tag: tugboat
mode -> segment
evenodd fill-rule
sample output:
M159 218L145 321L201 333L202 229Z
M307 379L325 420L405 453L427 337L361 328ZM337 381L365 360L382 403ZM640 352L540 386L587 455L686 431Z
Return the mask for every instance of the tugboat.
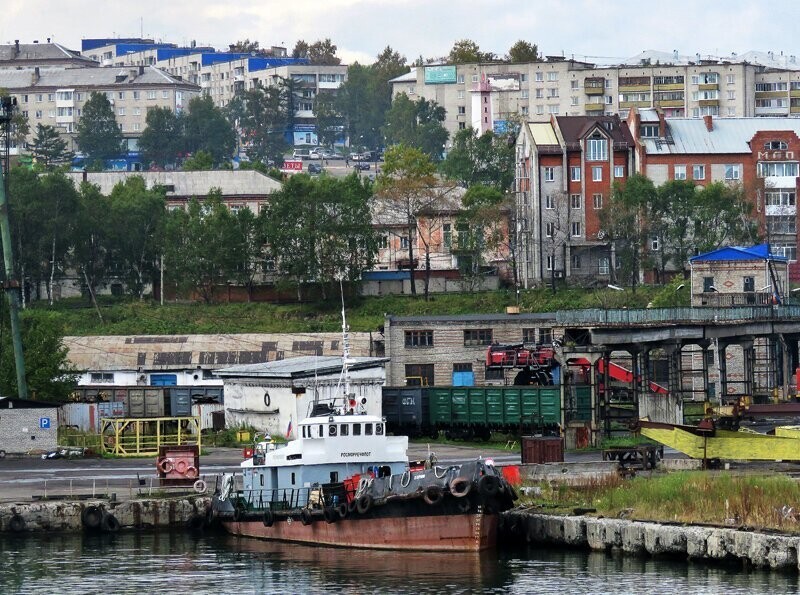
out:
M518 495L495 466L481 459L460 465L439 466L433 457L425 463L410 464L407 457L408 437L386 435L384 419L366 413L350 392L348 367L349 349L343 306L343 396L332 403L313 403L309 416L298 424L297 439L285 444L277 444L267 437L255 445L252 458L241 462L241 473L224 475L217 485L212 502L212 516L233 535L308 544L377 549L456 551L478 551L496 546L497 514L512 507Z

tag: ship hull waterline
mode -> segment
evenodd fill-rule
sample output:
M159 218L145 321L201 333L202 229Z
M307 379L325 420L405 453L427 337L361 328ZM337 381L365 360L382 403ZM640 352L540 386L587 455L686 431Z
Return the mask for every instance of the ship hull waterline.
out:
M259 520L235 521L222 521L223 527L230 533L237 536L305 544L366 549L467 552L485 550L496 546L498 515L480 512L467 514L379 518L348 518L335 523L326 523L323 519L304 526L299 520L277 521L269 528Z

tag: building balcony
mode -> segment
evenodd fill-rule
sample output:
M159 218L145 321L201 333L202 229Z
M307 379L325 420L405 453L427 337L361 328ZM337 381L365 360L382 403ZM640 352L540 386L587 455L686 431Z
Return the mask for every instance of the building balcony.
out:
M654 103L656 107L667 107L671 108L676 107L684 107L684 100L656 100Z
M794 106L794 105L790 107L790 113L795 114L800 114L800 106Z
M647 101L630 101L626 102L619 102L619 109L640 108L644 108L651 107L651 102Z
M587 112L595 113L598 112L603 112L605 108L605 103L587 103L584 107Z
M330 82L324 82L320 81L318 84L318 89L326 89L331 90L340 88L344 81Z
M698 90L702 91L719 90L719 85L716 83L711 83L707 84L699 84L698 86Z
M785 115L789 113L789 108L785 106L781 107L755 107L755 115L758 116L781 115Z
M584 90L587 95L603 95L605 87L605 81L603 78L595 77L588 77L584 79Z
M719 99L703 99L698 101L698 105L702 107L717 106L719 106L720 102Z
M300 118L305 118L310 119L314 118L314 114L313 110L295 110L294 115L295 117Z
M619 93L634 92L648 92L652 89L649 84L647 85L619 85Z
M789 91L791 99L792 98L800 98L800 89L793 89Z
M661 91L682 91L685 89L685 85L681 83L673 83L669 84L654 85L654 90Z
M786 97L787 93L786 91L759 91L755 92L755 99L760 99L777 98L781 99ZM800 94L796 95L791 95L793 96L800 97ZM800 93L800 92L792 92L795 93Z

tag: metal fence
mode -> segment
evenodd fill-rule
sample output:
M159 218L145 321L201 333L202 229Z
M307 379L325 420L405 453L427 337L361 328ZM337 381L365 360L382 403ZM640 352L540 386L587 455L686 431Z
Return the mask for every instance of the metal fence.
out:
M632 309L594 309L557 311L556 316L556 324L560 326L618 326L679 323L690 324L703 324L733 322L784 320L800 320L800 306L792 305L788 306L744 306L724 308L696 307Z

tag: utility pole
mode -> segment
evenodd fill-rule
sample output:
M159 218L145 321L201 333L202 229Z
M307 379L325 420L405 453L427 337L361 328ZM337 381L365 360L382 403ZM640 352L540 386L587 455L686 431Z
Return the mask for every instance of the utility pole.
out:
M13 346L17 379L18 397L22 399L27 399L28 392L27 387L19 317L20 289L20 284L14 277L14 271L8 205L6 194L6 184L3 168L0 168L0 237L2 244L5 272L4 289L9 306ZM0 126L4 126L5 130L3 153L5 158L4 167L8 171L11 119L16 100L10 97L1 97L0 102Z

